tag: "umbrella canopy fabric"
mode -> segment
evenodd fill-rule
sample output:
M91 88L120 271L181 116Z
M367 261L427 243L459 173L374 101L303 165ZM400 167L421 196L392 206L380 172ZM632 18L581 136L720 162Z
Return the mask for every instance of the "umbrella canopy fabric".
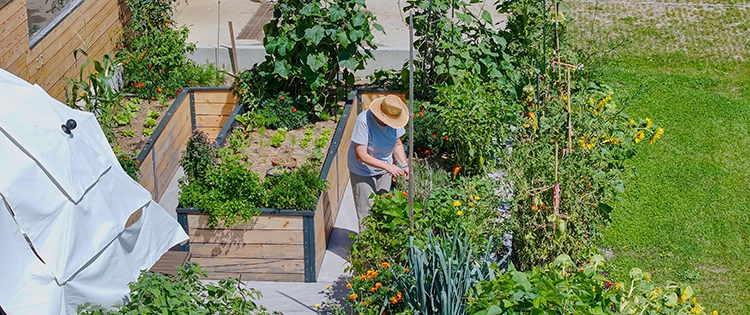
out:
M87 302L109 306L121 301L128 292L127 283L135 280L142 269L149 269L164 252L174 245L187 240L187 236L176 221L151 199L150 193L129 177L120 166L93 114L74 110L54 99L38 86L30 84L0 69L0 153L0 200L0 253L20 259L0 260L0 304L8 314L62 314L74 312L77 305ZM77 126L71 131L62 127L71 119Z

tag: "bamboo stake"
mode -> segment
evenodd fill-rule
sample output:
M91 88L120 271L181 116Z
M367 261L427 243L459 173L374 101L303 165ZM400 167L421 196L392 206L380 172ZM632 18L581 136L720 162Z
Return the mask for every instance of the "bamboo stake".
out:
M572 152L572 137L573 131L572 133L571 112L571 77L570 68L566 66L567 80L567 100L568 122L568 152Z
M558 4L557 0L554 1L555 17L555 29L556 51L556 61L560 62L560 49L559 32L558 27L559 23L558 16ZM562 74L560 65L558 63L558 83L560 82Z

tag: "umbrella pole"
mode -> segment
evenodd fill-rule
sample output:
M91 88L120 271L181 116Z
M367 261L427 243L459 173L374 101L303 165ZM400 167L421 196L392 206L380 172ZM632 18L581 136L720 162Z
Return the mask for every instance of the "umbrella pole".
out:
M414 130L413 122L414 112L413 102L414 96L413 86L414 82L414 64L413 47L414 43L413 36L414 31L413 26L413 11L410 14L410 42L409 51L410 55L409 64L409 105L410 109L409 132L409 154L408 159L410 175L410 178L408 182L408 195L409 213L410 227L414 229L414 206L413 202L414 194L414 175L412 171L413 169L413 164L414 146L413 148Z

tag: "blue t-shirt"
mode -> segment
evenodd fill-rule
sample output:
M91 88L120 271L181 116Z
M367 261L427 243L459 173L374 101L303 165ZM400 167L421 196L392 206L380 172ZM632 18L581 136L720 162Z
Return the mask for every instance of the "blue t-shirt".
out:
M358 115L354 126L351 138L352 142L349 149L348 158L348 166L350 171L355 174L362 176L373 176L387 173L383 169L372 167L363 163L356 158L355 148L355 144L359 144L366 145L368 153L374 157L389 164L393 163L393 152L397 139L401 137L405 134L405 129L401 128L395 129L389 126L384 126L380 125L374 115L368 109Z

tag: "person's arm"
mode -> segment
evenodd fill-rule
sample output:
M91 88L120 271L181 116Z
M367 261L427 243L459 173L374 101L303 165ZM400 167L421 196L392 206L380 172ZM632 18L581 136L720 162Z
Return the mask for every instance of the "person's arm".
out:
M382 169L386 171L395 177L399 176L404 174L404 170L401 169L395 165L384 162L370 155L367 151L367 146L359 143L355 143L355 153L357 160L369 166Z
M404 148L401 137L396 139L396 144L394 150L393 157L394 155L394 161L399 165L403 167L402 170L403 170L407 180L409 179L409 170L408 161L406 157Z

